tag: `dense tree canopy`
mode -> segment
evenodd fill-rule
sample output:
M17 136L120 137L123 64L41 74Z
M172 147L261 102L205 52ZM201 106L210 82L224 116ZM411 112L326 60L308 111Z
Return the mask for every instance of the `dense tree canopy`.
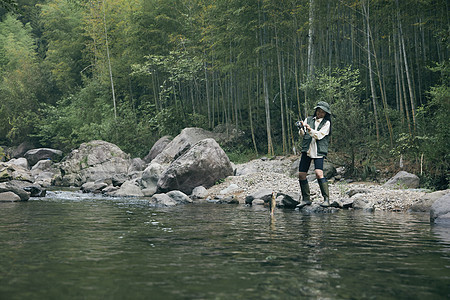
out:
M446 116L449 111L449 9L447 0L338 0L208 0L18 0L0 2L0 143L7 146L30 140L37 144L67 151L90 139L102 139L115 143L128 152L142 157L161 135L177 135L184 126L195 126L212 129L218 126L245 132L240 145L224 145L228 151L269 155L294 153L298 142L294 121L310 113L318 100L329 101L333 110L332 148L354 176L375 176L373 165L379 157L402 158L409 161L414 171L424 170L423 175L448 183L449 127Z

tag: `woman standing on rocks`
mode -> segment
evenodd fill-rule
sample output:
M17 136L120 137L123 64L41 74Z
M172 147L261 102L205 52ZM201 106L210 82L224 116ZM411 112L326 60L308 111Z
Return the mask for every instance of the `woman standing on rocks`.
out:
M301 202L296 206L300 209L307 205L311 205L309 184L307 180L307 173L312 160L314 160L315 172L324 201L320 205L323 207L330 207L329 196L329 191L327 179L324 178L323 169L324 159L328 152L329 137L331 133L331 112L328 102L321 101L313 108L315 109L314 116L307 117L305 120L300 122L299 134L303 137L302 146L302 153L299 168L299 180L301 191Z

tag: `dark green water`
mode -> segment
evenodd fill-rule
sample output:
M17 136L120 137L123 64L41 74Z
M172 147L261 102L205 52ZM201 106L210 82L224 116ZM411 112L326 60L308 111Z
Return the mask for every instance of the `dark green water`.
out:
M450 299L450 229L430 226L427 214L371 213L344 211L335 214L303 215L297 211L277 210L272 223L265 208L210 204L195 204L163 209L151 207L143 200L89 198L85 195L59 193L51 197L20 203L0 203L0 299Z

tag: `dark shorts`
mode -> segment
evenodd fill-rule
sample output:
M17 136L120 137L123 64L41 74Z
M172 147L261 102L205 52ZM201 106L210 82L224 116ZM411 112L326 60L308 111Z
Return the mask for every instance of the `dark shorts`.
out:
M312 158L308 156L306 152L302 152L302 154L299 166L299 172L308 172L311 162L311 160L314 160L314 165L315 169L318 169L323 170L323 168L324 158Z

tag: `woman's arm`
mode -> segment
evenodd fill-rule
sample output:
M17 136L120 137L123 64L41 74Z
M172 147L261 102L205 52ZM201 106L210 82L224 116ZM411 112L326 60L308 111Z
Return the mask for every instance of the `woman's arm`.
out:
M328 120L324 125L319 131L314 129L313 129L308 125L304 126L306 127L308 132L311 136L313 138L317 140L320 140L330 133L330 123Z

